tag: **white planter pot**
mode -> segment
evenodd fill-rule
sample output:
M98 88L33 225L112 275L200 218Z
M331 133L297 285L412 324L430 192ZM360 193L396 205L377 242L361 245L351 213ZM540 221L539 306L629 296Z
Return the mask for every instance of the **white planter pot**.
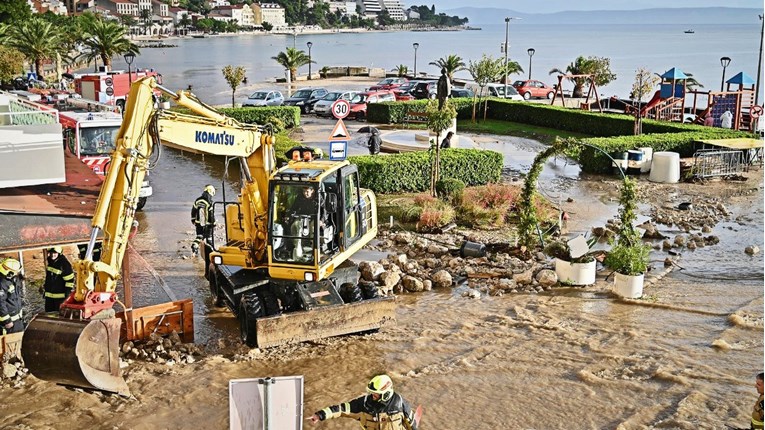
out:
M637 276L625 275L618 273L615 273L614 288L614 292L619 296L633 299L642 297L643 293L644 275L642 274Z
M170 102L160 102L160 108L165 110L170 109Z
M573 263L556 258L555 261L555 271L560 282L578 286L585 285L591 285L595 283L596 273L596 261L592 261L587 263Z

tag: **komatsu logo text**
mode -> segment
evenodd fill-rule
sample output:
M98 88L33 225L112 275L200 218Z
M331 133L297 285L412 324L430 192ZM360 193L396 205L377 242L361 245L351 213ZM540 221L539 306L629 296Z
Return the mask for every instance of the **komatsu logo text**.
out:
M220 133L200 131L195 131L195 142L200 143L207 143L219 145L226 145L233 146L235 143L234 136L229 134L225 132Z

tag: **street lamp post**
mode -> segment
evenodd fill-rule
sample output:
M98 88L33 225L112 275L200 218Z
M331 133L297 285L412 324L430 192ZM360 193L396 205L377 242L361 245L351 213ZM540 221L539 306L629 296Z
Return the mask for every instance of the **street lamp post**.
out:
M508 64L509 38L509 24L510 20L517 20L521 18L515 17L505 17L506 29L504 50L504 90L503 97L507 98Z
M761 74L761 69L763 58L763 36L765 32L765 15L757 15L762 22L761 27L761 32L759 54L756 83L755 92L755 99L754 104L759 105L760 82Z
M311 49L313 45L313 43L309 41L308 43L307 41L308 53L308 57L309 61L308 66L309 70L308 71L308 80L312 80L311 73L312 70L311 65L312 61L311 58Z
M532 76L531 72L532 64L532 58L535 53L535 49L533 48L529 48L527 51L527 52L529 56L529 64L528 79L530 80Z
M727 57L721 57L720 60L721 66L723 67L721 83L720 92L724 91L724 90L725 77L726 69L731 62L731 58Z
M135 58L135 54L131 52L127 52L129 53L124 54L124 59L128 66L129 84L129 86L132 86L132 74L131 65Z
M413 43L414 53L414 77L416 80L417 76L417 50L419 47L419 43L415 43L417 42Z

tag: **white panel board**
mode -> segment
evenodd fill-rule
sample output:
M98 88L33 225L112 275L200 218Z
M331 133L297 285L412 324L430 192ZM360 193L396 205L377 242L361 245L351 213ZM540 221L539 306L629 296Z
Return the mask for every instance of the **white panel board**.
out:
M231 380L229 382L230 430L302 430L303 388L303 376L273 377L267 389L264 378L254 378ZM267 429L265 413L266 409L270 410ZM270 407L266 408L266 401L269 401Z

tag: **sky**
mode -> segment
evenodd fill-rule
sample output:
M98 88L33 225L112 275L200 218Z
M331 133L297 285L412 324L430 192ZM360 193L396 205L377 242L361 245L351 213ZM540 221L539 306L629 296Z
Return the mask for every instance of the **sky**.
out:
M714 7L763 8L763 0L675 0L671 1L663 0L481 0L470 2L463 0L405 0L401 2L408 6L415 5L430 5L435 4L437 10L446 10L469 6L473 7L509 9L529 13L548 13L572 10L632 10L654 8Z

